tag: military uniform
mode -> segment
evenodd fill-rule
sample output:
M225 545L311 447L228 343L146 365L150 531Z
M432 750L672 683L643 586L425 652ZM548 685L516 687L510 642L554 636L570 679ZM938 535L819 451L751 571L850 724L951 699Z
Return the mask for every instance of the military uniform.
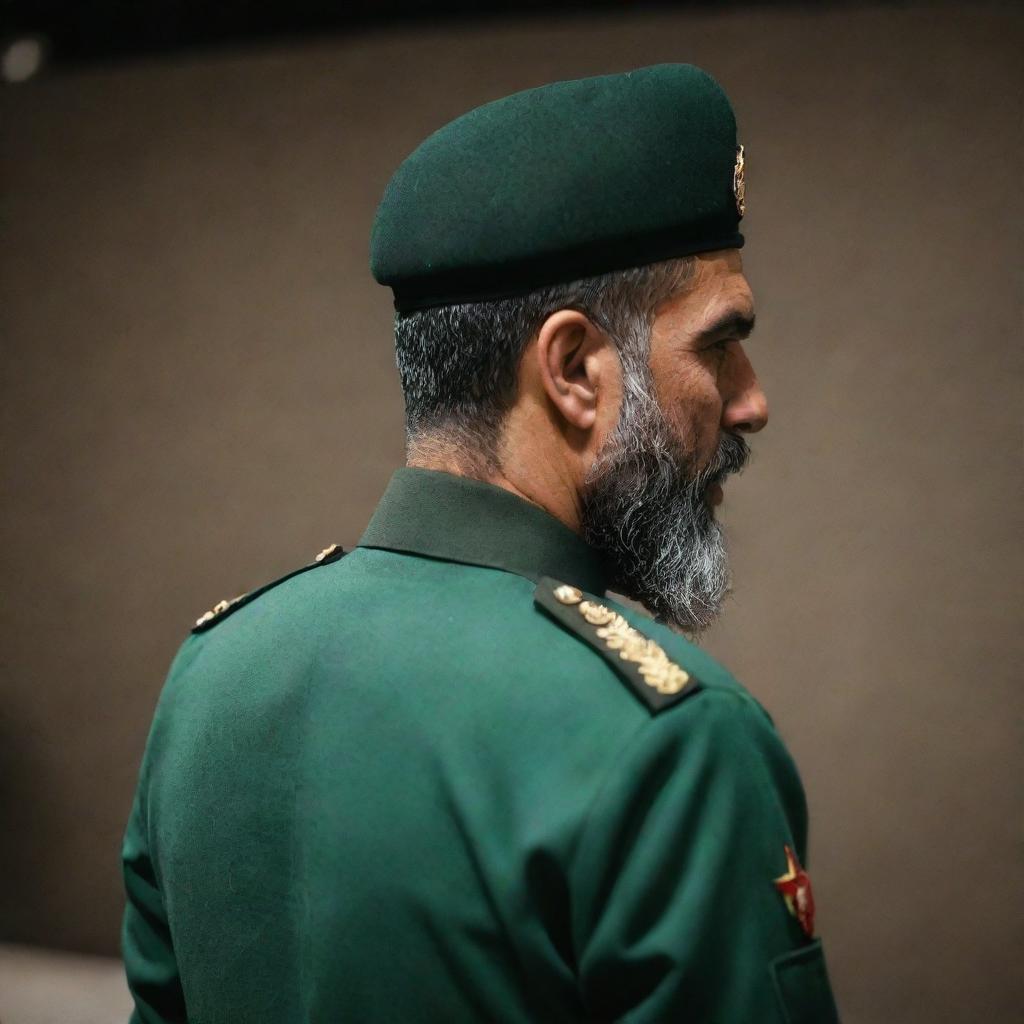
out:
M123 851L128 895L123 948L140 1021L255 1022L325 1021L548 1022L564 1021L825 1022L835 1019L820 943L806 914L809 890L784 883L806 853L806 809L797 771L765 713L724 668L678 635L607 598L600 556L547 513L496 487L434 471L398 470L356 551L324 560L204 621L182 647L157 710Z
M355 552L326 549L311 566L204 614L172 665L152 726L122 853L128 897L122 944L138 1022L285 1024L292 1022L692 1022L696 1024L830 1024L836 1020L806 873L806 807L796 770L765 712L718 663L674 632L608 598L602 555L548 513L498 487L437 472L407 468L397 472ZM403 313L456 302L492 299L581 275L743 244L744 160L725 93L698 68L666 65L527 91L478 109L432 135L397 171L377 212L370 265Z

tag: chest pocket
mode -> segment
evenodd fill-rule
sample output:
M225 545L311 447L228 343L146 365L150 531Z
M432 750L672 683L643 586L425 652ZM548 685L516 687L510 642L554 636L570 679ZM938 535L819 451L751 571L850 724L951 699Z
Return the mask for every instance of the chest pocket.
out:
M839 1017L830 986L821 942L817 941L810 945L777 958L771 964L774 985L782 1017L786 1024L839 1024Z

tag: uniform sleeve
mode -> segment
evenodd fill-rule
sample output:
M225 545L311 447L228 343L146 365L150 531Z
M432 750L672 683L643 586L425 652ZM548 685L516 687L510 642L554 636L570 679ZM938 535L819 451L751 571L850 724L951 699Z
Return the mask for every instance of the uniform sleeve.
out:
M764 712L744 694L708 689L647 721L620 756L591 808L572 860L574 938L581 995L589 1013L601 1021L713 1024L831 1024L837 1020L820 945L806 936L773 881L787 872L786 846L804 858L806 839L806 804L796 769Z
M123 872L127 899L122 928L122 947L128 985L136 1003L130 1024L162 1024L187 1021L183 994L164 905L149 852L145 817L144 782L140 782L122 846Z

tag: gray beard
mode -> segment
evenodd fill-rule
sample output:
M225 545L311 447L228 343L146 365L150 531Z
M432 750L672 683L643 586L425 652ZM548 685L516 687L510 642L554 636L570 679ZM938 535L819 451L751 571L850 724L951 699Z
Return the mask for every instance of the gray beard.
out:
M725 433L710 463L698 472L694 455L679 439L653 396L653 382L628 373L619 425L600 452L584 484L582 496L582 527L585 540L605 554L614 588L645 605L656 617L692 634L700 633L715 621L730 590L731 576L724 535L707 500L708 487L741 470L749 458L749 447L741 436Z

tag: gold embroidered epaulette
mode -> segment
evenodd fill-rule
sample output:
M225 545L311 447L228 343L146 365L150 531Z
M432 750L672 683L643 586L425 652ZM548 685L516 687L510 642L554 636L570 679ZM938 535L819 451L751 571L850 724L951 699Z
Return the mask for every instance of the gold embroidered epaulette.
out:
M238 596L230 600L223 600L219 602L197 619L191 631L194 634L204 632L225 619L232 613L269 590L294 577L317 567L337 561L346 554L341 545L332 544L318 554L313 562L298 569L253 591Z
M585 641L603 656L650 710L657 712L700 690L700 682L693 674L670 659L660 645L629 624L621 614L589 598L579 588L548 578L541 578L534 594L534 601L551 616Z

